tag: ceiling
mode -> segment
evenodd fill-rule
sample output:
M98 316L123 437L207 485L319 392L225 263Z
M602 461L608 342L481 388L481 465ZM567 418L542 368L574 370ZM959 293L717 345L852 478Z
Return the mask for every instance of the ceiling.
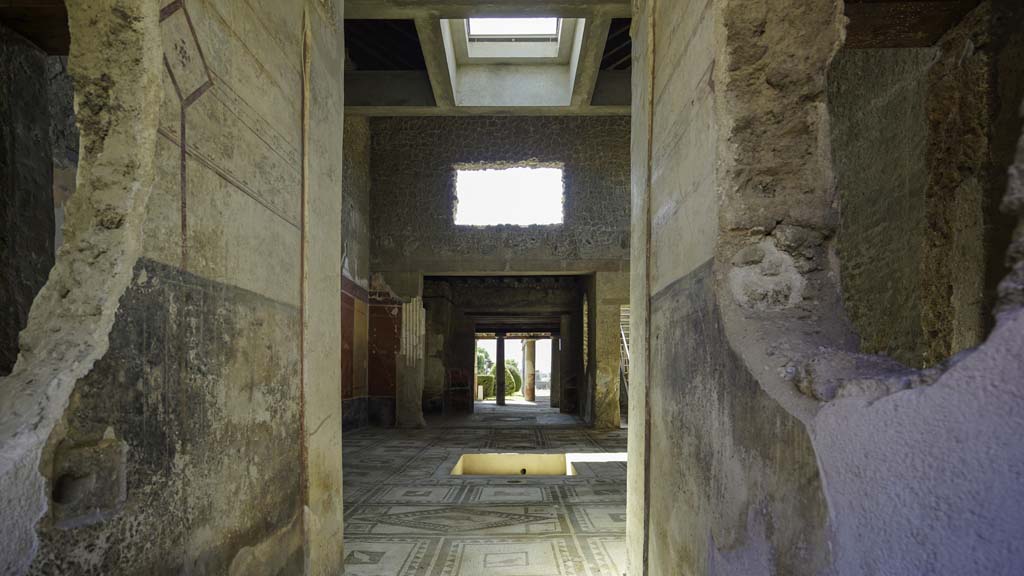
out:
M346 70L375 71L399 71L426 70L426 65L414 21L407 19L381 20L362 19L347 19L344 24L347 65Z
M349 113L372 115L553 114L625 115L629 113L631 52L630 28L631 0L521 0L501 2L473 0L346 0L346 102ZM442 21L472 17L553 17L585 19L574 66L569 71L568 92L547 100L534 96L518 103L495 98L506 93L526 93L537 77L527 75L505 79L513 89L489 87L503 78L496 70L474 71L460 80L458 68L449 61ZM892 48L932 46L981 0L845 0L845 13L848 19L847 48ZM71 44L64 0L0 0L0 23L35 43L49 55L67 55ZM494 93L487 97L459 102L460 82L466 84L467 78Z
M351 113L373 115L548 114L571 115L629 114L632 55L631 0L522 0L503 2L481 2L477 0L346 0L346 15L359 19L360 26L373 27L366 22L404 19L405 34L398 36L388 31L351 37L352 51L368 49L379 55L415 53L414 43L419 42L424 68L409 69L375 63L376 68L356 66L346 80L347 106ZM469 67L462 71L449 57L452 39L441 23L469 17L541 17L582 18L585 23L580 49L567 86L519 71L505 65L504 70ZM932 46L981 0L845 0L845 13L848 18L847 48L895 48ZM548 97L530 90L549 81ZM375 58L359 56L371 63ZM409 33L415 27L417 38Z

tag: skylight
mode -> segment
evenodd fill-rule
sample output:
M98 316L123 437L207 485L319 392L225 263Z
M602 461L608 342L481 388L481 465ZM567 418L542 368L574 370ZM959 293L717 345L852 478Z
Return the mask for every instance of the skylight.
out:
M469 28L469 36L474 37L506 37L513 38L517 37L556 36L558 32L558 18L468 18Z
M522 226L559 224L563 222L563 192L562 168L539 168L517 167L504 169L465 169L456 171L456 196L455 225L488 226L505 224Z

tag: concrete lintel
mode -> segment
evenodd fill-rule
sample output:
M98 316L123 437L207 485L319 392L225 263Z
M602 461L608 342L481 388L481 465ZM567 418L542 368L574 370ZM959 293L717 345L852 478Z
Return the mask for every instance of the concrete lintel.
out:
M379 117L424 116L630 116L630 106L619 106L556 107L532 107L528 106L512 107L484 107L462 106L446 109L430 106L352 106L346 107L346 114L358 116Z
M455 101L451 69L449 65L449 57L447 53L441 27L442 23L440 18L420 16L415 19L416 30L419 38L436 104L438 108L446 109L454 107Z
M462 18L473 16L551 16L589 18L598 14L612 18L626 18L631 16L631 0L519 0L515 2L498 2L482 0L422 0L412 3L407 0L347 0L345 4L346 17L358 19L413 19L421 17Z
M601 63L611 24L611 18L603 15L596 15L586 21L583 39L575 70L575 76L571 100L573 107L580 107L587 106L591 103L601 66Z

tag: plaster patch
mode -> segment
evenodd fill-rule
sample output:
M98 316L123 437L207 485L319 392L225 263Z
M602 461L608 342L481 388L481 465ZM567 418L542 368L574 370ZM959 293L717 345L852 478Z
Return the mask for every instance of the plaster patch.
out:
M766 311L782 310L798 305L802 300L807 281L797 268L795 260L790 254L779 250L776 239L765 238L756 245L745 249L739 252L729 273L729 285L733 296L742 308L751 310Z

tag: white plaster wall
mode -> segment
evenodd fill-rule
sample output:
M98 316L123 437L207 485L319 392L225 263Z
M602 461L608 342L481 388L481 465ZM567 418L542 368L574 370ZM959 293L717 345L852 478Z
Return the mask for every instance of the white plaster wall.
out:
M839 399L825 406L814 421L813 437L825 485L836 543L834 553L838 575L890 574L895 575L927 574L957 576L969 574L1014 575L1024 566L1024 438L1024 355L1024 310L1007 314L983 346L964 359L931 386L901 392L875 401L863 398Z

